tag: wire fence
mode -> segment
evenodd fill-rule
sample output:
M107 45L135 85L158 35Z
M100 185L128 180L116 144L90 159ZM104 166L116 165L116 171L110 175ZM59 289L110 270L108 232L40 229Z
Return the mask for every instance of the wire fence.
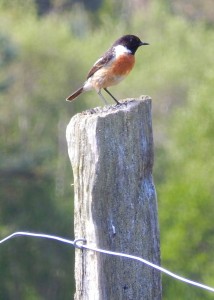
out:
M172 277L177 280L184 282L187 284L195 286L199 288L207 290L211 292L214 292L214 288L208 286L191 280L180 276L164 268L154 264L140 257L118 252L111 251L97 248L86 244L87 241L83 238L80 238L75 240L71 240L63 238L58 236L45 234L41 233L23 232L16 232L0 240L0 244L1 244L15 237L20 236L25 236L37 238L50 239L55 240L59 242L69 244L77 248L84 250L90 250L96 252L102 253L102 254L115 256L133 260L140 262L153 268Z

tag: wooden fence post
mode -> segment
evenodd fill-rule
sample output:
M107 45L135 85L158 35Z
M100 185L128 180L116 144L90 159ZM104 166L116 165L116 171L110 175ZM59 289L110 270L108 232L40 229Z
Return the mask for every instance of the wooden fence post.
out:
M131 99L124 101L122 105L97 108L75 115L71 120L67 128L66 134L68 145L68 150L74 174L75 208L74 224L75 230L75 238L85 238L88 245L95 246L100 248L139 256L156 264L160 264L159 232L158 226L156 196L152 175L153 159L153 143L151 113L151 99L146 96L139 99ZM161 300L161 274L156 270L135 261L96 253L92 251L76 249L75 258L76 300Z

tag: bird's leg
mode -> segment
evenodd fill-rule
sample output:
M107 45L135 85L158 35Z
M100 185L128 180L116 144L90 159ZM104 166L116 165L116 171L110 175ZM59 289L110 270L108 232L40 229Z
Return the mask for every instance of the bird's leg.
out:
M96 92L98 93L98 94L101 99L104 103L106 105L108 105L108 103L104 97L101 93L101 90L100 90Z
M113 99L117 104L121 104L120 103L107 89L108 88L104 88L104 89Z

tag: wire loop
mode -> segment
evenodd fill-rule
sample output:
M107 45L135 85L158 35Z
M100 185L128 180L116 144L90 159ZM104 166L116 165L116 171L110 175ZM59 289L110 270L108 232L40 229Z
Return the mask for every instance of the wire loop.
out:
M84 244L86 244L87 240L86 242L86 239L82 238L78 238L73 241L73 246L78 249L83 249L83 245L80 245L77 243L82 242Z

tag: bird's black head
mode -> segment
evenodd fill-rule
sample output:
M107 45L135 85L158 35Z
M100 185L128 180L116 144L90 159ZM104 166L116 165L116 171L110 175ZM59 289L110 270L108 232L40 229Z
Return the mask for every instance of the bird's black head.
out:
M135 53L138 48L139 47L143 45L149 45L148 43L144 42L141 41L137 36L133 35L125 35L123 36L114 42L113 47L119 45L121 45L125 47L129 50L130 50L132 54L136 54Z

